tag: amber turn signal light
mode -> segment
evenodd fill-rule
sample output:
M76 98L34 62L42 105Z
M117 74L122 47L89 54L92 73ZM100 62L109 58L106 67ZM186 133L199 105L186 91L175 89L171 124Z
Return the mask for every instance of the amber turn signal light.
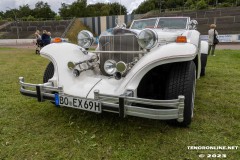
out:
M177 43L187 43L187 39L186 36L178 36L176 40Z
M53 43L58 43L62 42L62 39L59 37L57 37L53 39Z

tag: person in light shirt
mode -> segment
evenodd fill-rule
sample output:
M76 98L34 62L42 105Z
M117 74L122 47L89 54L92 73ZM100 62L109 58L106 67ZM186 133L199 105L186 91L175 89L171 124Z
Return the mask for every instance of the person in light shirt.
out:
M35 33L34 33L36 40L37 43L40 43L41 39L40 31L38 30L37 29Z
M216 44L212 43L214 42L214 30L215 32L215 33L218 37L218 33L216 29L216 25L215 24L211 24L210 27L209 31L208 32L209 39L208 40L209 47L208 51L208 55L210 55L215 56L214 52L215 50Z

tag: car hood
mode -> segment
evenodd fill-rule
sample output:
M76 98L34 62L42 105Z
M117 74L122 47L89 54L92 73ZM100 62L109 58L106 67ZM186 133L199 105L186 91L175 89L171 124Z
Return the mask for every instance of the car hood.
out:
M183 34L183 33L187 31L183 29L179 30L180 29L152 29L150 30L154 30L158 36L158 42L162 43L167 42L172 42L176 40L177 36L179 36ZM143 30L139 30L133 29L135 30L130 30L133 32L137 34L138 34Z

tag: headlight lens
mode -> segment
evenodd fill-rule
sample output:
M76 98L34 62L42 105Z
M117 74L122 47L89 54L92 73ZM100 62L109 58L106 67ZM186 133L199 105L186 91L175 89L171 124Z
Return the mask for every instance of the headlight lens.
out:
M116 68L118 72L123 73L127 70L127 66L123 61L119 61L116 65Z
M107 60L104 64L104 69L107 74L112 75L116 72L116 62L113 60Z
M158 37L157 36L157 35L153 30L149 29L145 29L141 31L138 35L138 42L141 47L145 49L150 49L154 47L156 45Z
M88 48L92 45L94 41L93 34L90 32L86 30L82 30L84 31L79 32L78 37L78 45L84 48Z

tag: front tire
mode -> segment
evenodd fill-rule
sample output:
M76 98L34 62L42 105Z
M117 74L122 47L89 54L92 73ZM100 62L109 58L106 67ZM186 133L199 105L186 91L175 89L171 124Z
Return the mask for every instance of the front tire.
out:
M188 61L190 62L177 63L173 65L170 71L170 73L167 81L166 92L165 97L166 95L166 99L177 99L179 95L184 95L185 97L184 103L183 122L179 122L175 119L176 120L170 120L169 122L176 125L185 127L189 125L190 125L191 121L192 121L194 105L195 92L196 72L196 67L193 61Z
M43 79L43 83L49 82L47 81L52 78L54 74L54 66L52 62L50 62L47 66L44 73Z
M207 62L208 55L206 54L201 54L201 71L200 76L205 76L205 70Z

